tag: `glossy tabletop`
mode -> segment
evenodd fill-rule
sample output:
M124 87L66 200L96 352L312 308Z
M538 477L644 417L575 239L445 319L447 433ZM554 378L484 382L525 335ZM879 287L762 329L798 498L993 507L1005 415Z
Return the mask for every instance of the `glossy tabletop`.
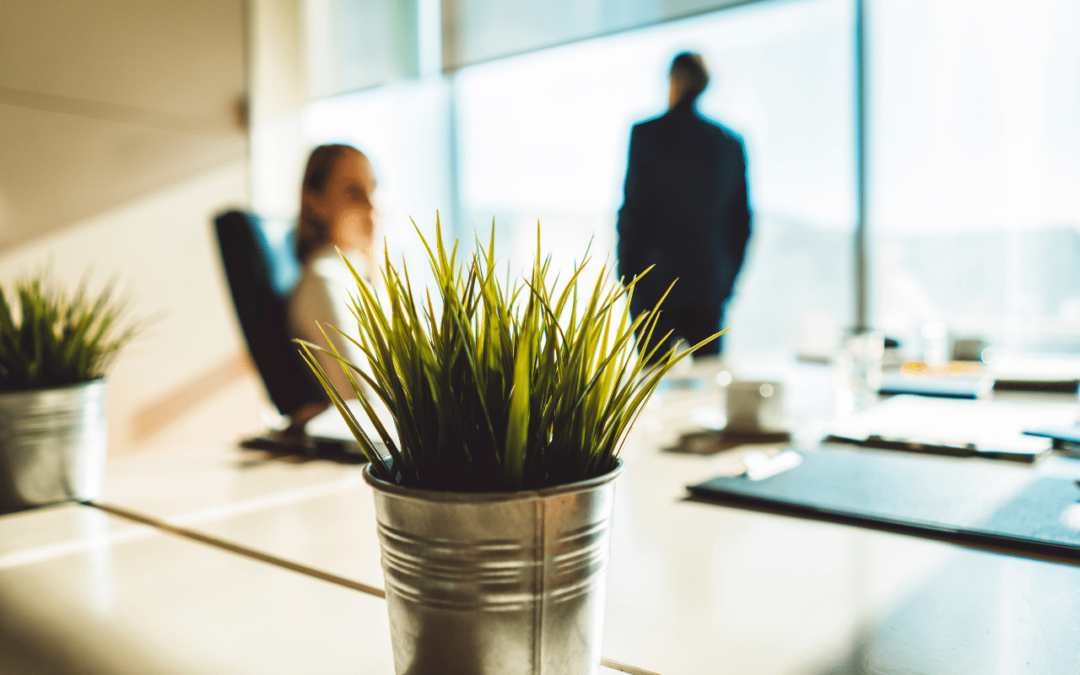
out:
M1080 567L1014 557L899 534L686 501L685 486L737 468L741 448L707 457L668 452L681 433L701 428L717 410L715 391L673 390L661 394L635 427L622 453L628 467L618 486L603 653L607 658L658 673L745 672L778 674L995 672L1008 673L1080 673ZM356 466L280 460L224 446L132 457L111 464L106 502L160 521L349 582L379 588L382 582L371 495ZM809 378L803 394L816 400L820 393Z
M187 674L213 675L323 673L393 673L386 608L380 599L300 574L114 518L92 507L70 505L0 516L0 536L26 528L56 534L52 541L32 543L0 555L0 672L11 675L86 673L126 675Z

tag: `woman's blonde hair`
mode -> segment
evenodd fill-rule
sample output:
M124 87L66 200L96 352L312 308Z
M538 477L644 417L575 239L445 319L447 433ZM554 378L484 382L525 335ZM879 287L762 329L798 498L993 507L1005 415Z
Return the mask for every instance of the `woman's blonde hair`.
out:
M311 203L312 199L322 194L340 158L352 152L364 158L364 154L351 145L341 144L325 144L313 149L308 159L303 178L301 196L301 206L296 239L296 250L298 257L302 263L316 250L330 240L330 224L317 215Z

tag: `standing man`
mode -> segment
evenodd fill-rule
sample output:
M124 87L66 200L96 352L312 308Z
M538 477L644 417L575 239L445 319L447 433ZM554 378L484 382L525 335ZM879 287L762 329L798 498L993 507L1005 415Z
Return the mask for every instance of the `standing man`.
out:
M698 114L695 102L710 80L706 65L700 54L682 53L674 58L670 71L669 111L664 115L635 125L631 134L624 202L618 217L618 271L625 284L653 265L653 269L635 286L630 308L633 317L654 307L674 280L678 280L664 301L654 335L654 342L672 330L671 340L683 338L693 345L719 331L724 303L728 300L744 258L750 230L745 152L740 136ZM721 346L719 338L698 350L697 355L719 354Z

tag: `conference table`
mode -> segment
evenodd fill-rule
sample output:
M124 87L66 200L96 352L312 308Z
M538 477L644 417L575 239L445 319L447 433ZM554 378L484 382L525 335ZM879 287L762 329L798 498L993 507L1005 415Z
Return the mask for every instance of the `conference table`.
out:
M707 455L671 451L683 435L713 426L720 407L716 386L663 388L635 425L621 453L627 467L617 486L603 647L604 673L819 675L855 673L1080 673L1080 564L1068 560L1042 559L864 527L689 500L685 486L737 470L742 447ZM371 490L361 478L362 466L243 450L230 438L221 443L127 456L109 463L105 496L94 504L68 504L0 516L0 673L118 673L162 674L393 673ZM818 430L832 407L828 371L801 365L787 369L788 389L798 408L797 423Z

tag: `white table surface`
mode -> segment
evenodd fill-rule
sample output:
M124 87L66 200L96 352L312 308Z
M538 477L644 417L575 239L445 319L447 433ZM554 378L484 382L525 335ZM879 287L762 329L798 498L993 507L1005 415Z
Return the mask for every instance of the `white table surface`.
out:
M684 486L732 470L740 451L708 456L684 455L661 451L702 420L702 408L717 407L712 392L670 391L641 418L623 451L627 469L617 488L603 653L607 658L665 675L711 672L826 675L837 673L1080 673L1080 567L1017 558L898 534L686 501ZM0 599L26 611L37 599L25 587L55 598L43 620L70 634L101 635L106 642L131 639L134 651L165 654L190 672L392 672L383 601L347 587L350 582L378 588L382 585L371 495L356 466L270 459L223 444L127 457L110 464L105 501L150 521L188 531L296 568L286 569L74 505L0 517ZM280 658L273 657L297 642L281 612L301 617L313 641ZM380 660L358 662L354 650L371 635ZM320 663L325 654L327 668L273 669L288 663ZM108 561L107 574L92 572L94 556ZM341 579L335 584L310 576L303 569ZM104 596L113 598L111 613L100 615ZM92 647L74 638L73 654ZM242 631L234 645L230 631Z
M64 548L55 541L0 557L0 672L13 675L78 673L127 675L186 674L214 675L324 673L393 673L386 605L376 598L254 560L112 518L91 507L71 506L0 516L0 533L22 527L52 528L57 513L89 514L95 529L85 546Z
M1046 665L1080 667L1080 568L1012 557L891 533L684 501L682 486L723 472L732 458L675 455L631 442L625 450L628 469L618 484L603 654L609 658L662 674L713 672L791 673L864 672L949 672L945 666L969 663L979 672L1073 672L1043 669ZM338 467L342 476L291 491L279 502L248 496L234 503L236 511L201 508L164 519L290 561L372 586L382 586L369 488L354 477L359 467ZM1055 650L1041 644L1052 636L1059 647ZM303 475L311 465L290 465ZM1013 647L1002 652L1003 639ZM1003 662L1015 669L997 670Z

